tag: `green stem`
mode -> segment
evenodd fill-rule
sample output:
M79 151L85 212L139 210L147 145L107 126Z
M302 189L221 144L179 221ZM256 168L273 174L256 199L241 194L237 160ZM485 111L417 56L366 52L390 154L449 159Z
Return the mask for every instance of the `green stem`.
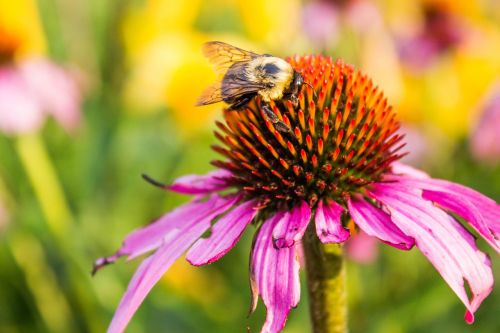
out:
M55 240L61 256L68 266L66 268L70 285L77 296L78 302L90 331L101 331L102 327L94 320L95 314L94 307L96 291L95 286L90 280L89 268L74 254L82 248L81 238L76 237L74 219L64 192L53 164L41 137L35 133L18 137L15 143L21 161L41 208L49 229Z
M69 231L72 218L65 196L47 151L43 142L37 134L28 134L17 138L16 146L21 161L38 200L51 232L58 237L64 238Z
M348 331L347 326L347 301L345 276L346 275L342 244L322 244L316 236L314 225L312 223L306 233L303 239L304 251L306 263L307 279L309 294L311 320L314 333L345 333Z
M48 262L42 246L39 240L27 233L20 233L11 236L11 250L14 258L19 266L24 272L27 284L31 291L38 309L43 320L50 332L69 332L74 331L75 327L73 326L70 308L65 296L57 284L57 279Z

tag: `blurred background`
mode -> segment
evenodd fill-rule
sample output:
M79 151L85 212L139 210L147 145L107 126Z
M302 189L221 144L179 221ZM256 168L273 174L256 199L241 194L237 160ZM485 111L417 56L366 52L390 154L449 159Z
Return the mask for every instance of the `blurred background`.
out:
M407 1L385 0L290 1L266 0L149 0L109 1L99 0L0 0L0 310L0 332L104 332L139 261L111 265L92 278L90 272L94 259L115 252L126 233L149 222L189 198L160 191L141 180L141 172L167 182L182 174L210 171L209 161L217 155L211 150L213 120L221 117L219 105L200 108L192 107L203 88L215 79L212 69L200 52L202 42L219 39L250 50L284 57L295 54L324 53L356 65L369 75L385 92L403 122L410 154L405 162L424 169L434 176L463 183L500 201L500 4L497 0L417 0ZM348 271L351 332L415 333L420 332L500 332L500 288L495 288L476 314L476 323L469 327L463 320L464 306L419 251L402 252L361 237L350 243ZM128 332L247 332L258 332L264 318L262 303L254 316L246 317L250 299L247 264L253 231L249 227L239 244L218 263L196 269L180 259L151 292L129 326ZM301 304L290 314L285 332L309 332L307 293L303 284ZM500 259L481 240L478 245L492 256L495 277L500 280Z

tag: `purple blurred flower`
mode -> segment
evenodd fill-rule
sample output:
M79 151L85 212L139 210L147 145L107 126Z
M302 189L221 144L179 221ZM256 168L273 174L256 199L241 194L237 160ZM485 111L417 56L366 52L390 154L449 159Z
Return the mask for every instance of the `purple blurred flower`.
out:
M424 2L423 7L423 21L419 30L413 35L399 40L399 49L402 60L411 68L415 70L423 69L430 65L438 56L452 50L465 39L466 30L463 22L445 5L440 3Z
M496 163L500 162L500 85L496 85L493 90L493 92L487 101L482 112L477 126L474 128L471 139L471 149L473 154L478 160L485 161L492 163Z
M153 252L138 268L119 305L108 331L122 332L145 297L176 259L187 251L186 259L193 265L205 265L218 260L237 243L246 227L251 223L258 228L251 251L250 274L254 310L259 294L268 311L262 332L278 332L282 330L290 310L298 304L300 296L299 263L298 257L303 236L309 226L322 243L344 243L351 234L344 224L351 218L362 232L400 250L409 250L415 245L429 260L466 306L466 322L473 323L475 311L492 289L493 277L489 258L477 248L474 238L450 213L460 216L499 253L500 251L500 207L496 202L469 188L443 180L430 178L423 172L398 163L401 136L395 132L400 127L383 96L366 76L341 62L320 56L290 58L291 63L316 88L316 94L306 87L300 95L297 108L290 102L272 104L273 112L293 131L293 135L282 134L266 119L258 101L250 103L246 110L240 112L224 111L225 123L217 123L219 130L216 135L222 145L213 147L227 159L213 162L218 169L206 175L182 177L168 186L149 180L164 189L195 196L193 200L166 214L155 222L128 235L120 249L114 255L96 260L95 271L125 255L128 260Z
M78 124L80 117L79 107L80 103L80 96L76 84L69 74L59 66L43 58L36 58L21 60L16 60L15 55L19 43L13 41L13 37L7 37L6 32L2 31L0 26L0 131L7 134L21 134L35 131L42 125L46 115L51 114L68 131L73 130Z

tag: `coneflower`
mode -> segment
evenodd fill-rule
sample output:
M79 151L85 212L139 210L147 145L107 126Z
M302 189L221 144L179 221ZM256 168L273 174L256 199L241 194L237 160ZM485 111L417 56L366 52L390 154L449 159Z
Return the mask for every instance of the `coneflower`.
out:
M430 261L465 305L467 322L472 323L474 313L484 298L492 291L493 279L489 258L477 248L473 237L454 216L460 216L498 252L500 248L500 206L492 200L469 188L443 180L433 179L423 172L396 162L402 155L403 137L397 133L399 124L385 97L369 78L351 66L324 56L291 57L290 62L314 88L303 87L297 107L285 100L272 104L273 111L291 129L291 133L278 132L264 115L257 98L241 111L224 111L224 122L218 122L216 136L220 143L213 148L224 157L212 163L218 169L206 175L190 175L179 178L164 189L195 196L193 200L166 214L155 222L128 235L116 254L96 261L95 270L125 255L130 259L149 252L155 252L145 259L136 271L111 323L108 332L122 332L149 291L175 260L187 251L186 259L195 266L215 262L233 247L249 224L256 226L256 233L251 252L250 277L255 307L257 294L261 297L267 309L267 316L261 332L278 332L283 328L289 311L299 303L300 293L298 252L303 244L307 268L314 332L343 332L345 328L345 296L342 292L342 258L340 245L325 246L321 243L342 243L348 239L352 230L356 227L390 245L406 251L416 245ZM209 237L201 238L209 230ZM466 282L471 293L466 292Z

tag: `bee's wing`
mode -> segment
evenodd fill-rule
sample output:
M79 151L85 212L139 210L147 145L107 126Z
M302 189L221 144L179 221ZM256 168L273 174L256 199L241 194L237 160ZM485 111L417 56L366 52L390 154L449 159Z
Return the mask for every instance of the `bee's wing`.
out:
M203 53L214 66L216 72L220 75L224 75L231 65L237 62L247 62L261 55L248 51L239 48L219 41L211 41L204 44L202 48Z
M248 51L239 48L219 41L212 41L204 44L202 49L203 53L214 66L216 71L219 75L216 83L206 88L199 98L196 105L205 105L225 101L231 103L232 100L240 96L257 92L266 86L252 81L247 78L243 67L248 62L261 55ZM225 75L234 64L238 64L232 68L232 75Z
M221 83L220 82L216 82L216 83L206 88L199 97L196 103L196 106L199 106L211 104L215 103L220 102L223 100L221 87Z
M229 80L226 79L223 85L220 81L210 86L205 89L200 96L197 101L196 106L199 106L211 104L223 101L230 103L236 98L245 95L255 93L266 87L263 85L237 79L233 79Z

